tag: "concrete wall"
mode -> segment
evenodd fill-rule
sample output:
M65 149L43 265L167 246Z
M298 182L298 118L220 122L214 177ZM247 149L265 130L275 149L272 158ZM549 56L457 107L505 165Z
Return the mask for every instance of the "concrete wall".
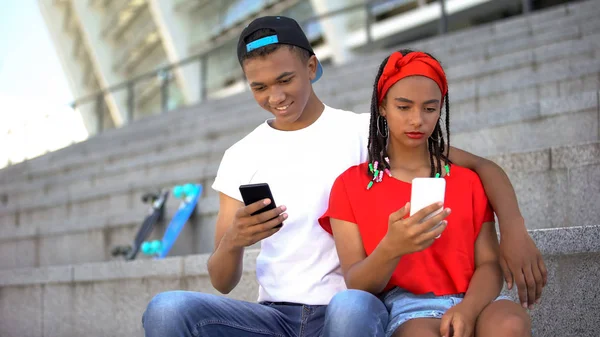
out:
M141 318L147 304L153 296L162 291L175 290L190 290L218 294L210 284L206 269L207 255L193 255L184 257L174 257L161 260L138 260L131 262L118 261L0 271L0 335L4 337L66 337L87 335L92 336L143 336ZM549 271L549 283L544 292L541 304L531 312L536 337L553 336L595 336L600 324L600 301L593 300L600 291L598 280L600 273L600 226L539 230L531 233L544 255ZM254 276L256 249L246 252L243 279L229 297L255 302L257 295L257 284ZM514 292L507 292L514 297Z

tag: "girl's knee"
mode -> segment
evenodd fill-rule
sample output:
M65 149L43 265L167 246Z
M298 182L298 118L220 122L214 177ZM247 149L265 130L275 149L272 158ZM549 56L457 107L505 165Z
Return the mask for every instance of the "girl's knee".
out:
M529 316L525 314L511 313L507 313L498 317L497 326L498 336L515 337L526 337L531 336L531 322Z
M420 318L416 319L412 319L405 322L396 329L391 337L412 337L416 336L423 337L436 337L440 336L440 319L424 318Z
M531 336L531 320L527 312L520 306L514 302L501 300L493 303L486 307L478 319L477 324L477 336L492 336L525 337Z

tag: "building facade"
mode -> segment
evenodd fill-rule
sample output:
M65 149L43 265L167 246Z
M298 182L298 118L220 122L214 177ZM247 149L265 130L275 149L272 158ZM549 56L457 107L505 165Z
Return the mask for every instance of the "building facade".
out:
M442 4L435 0L382 0L366 2L361 0L81 0L38 0L74 96L80 98L73 105L81 115L88 131L92 135L106 128L120 127L134 120L208 99L222 97L245 90L243 75L236 58L235 47L239 33L250 20L260 15L287 15L300 22L314 47L317 55L324 65L347 63L369 43L388 46L437 34L442 13ZM452 30L522 12L520 0L446 0L444 6ZM181 64L162 71L158 70L173 64Z

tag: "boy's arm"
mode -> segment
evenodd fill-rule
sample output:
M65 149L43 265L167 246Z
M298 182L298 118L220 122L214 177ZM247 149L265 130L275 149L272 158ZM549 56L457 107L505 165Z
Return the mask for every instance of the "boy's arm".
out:
M481 180L486 194L498 218L501 236L500 249L500 265L509 289L516 283L521 303L524 307L531 306L540 299L543 287L547 284L547 271L542 257L538 249L528 233L522 216L519 209L515 191L507 175L498 165L491 161L451 146L449 154L450 159L453 163L470 169L476 172Z
M467 168L476 172L480 178L487 196L500 222L500 232L515 230L520 231L527 231L518 205L516 194L510 180L502 168L495 163L489 160L459 149L452 146L449 153L449 159L454 163L460 166ZM503 222L506 225L502 226Z
M282 223L287 217L284 204L257 215L251 216L266 205L265 199L246 206L241 202L220 192L220 206L217 218L215 238L215 249L208 261L207 265L210 278L213 287L222 293L226 294L233 290L240 281L243 269L243 257L244 249L279 231L278 225Z
M214 288L220 292L226 294L233 290L239 282L241 278L243 269L243 257L244 249L234 247L229 240L224 240L224 235L228 228L234 221L235 214L239 208L244 205L240 202L220 192L220 202L216 225L215 239L214 244L215 249L213 253L209 258L207 266L211 282Z

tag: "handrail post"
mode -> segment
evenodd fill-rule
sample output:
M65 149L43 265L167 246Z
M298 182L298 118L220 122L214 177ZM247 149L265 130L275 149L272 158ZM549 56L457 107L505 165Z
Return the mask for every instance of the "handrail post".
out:
M440 1L441 9L441 14L439 31L440 35L445 35L443 34L447 33L448 27L448 23L446 7L446 1L444 0L438 0Z
M523 14L528 14L531 12L532 6L531 0L522 0L522 6Z
M96 101L96 108L97 124L97 128L96 130L98 134L102 132L104 128L104 92L102 92L98 94Z
M161 101L162 113L166 113L168 110L169 90L169 82L170 74L167 72L170 70L162 70L160 73L162 74L161 89Z
M371 7L370 0L366 0L368 1L365 1L365 17L366 23L365 27L367 40L367 44L366 45L367 49L371 47L372 41L372 36L371 31L372 23L373 19L371 13Z
M128 124L132 122L134 117L135 103L135 97L134 84L131 80L128 84L127 89L127 122Z
M200 101L203 102L207 99L207 66L208 58L206 53L205 53L200 56L199 60L200 82Z

